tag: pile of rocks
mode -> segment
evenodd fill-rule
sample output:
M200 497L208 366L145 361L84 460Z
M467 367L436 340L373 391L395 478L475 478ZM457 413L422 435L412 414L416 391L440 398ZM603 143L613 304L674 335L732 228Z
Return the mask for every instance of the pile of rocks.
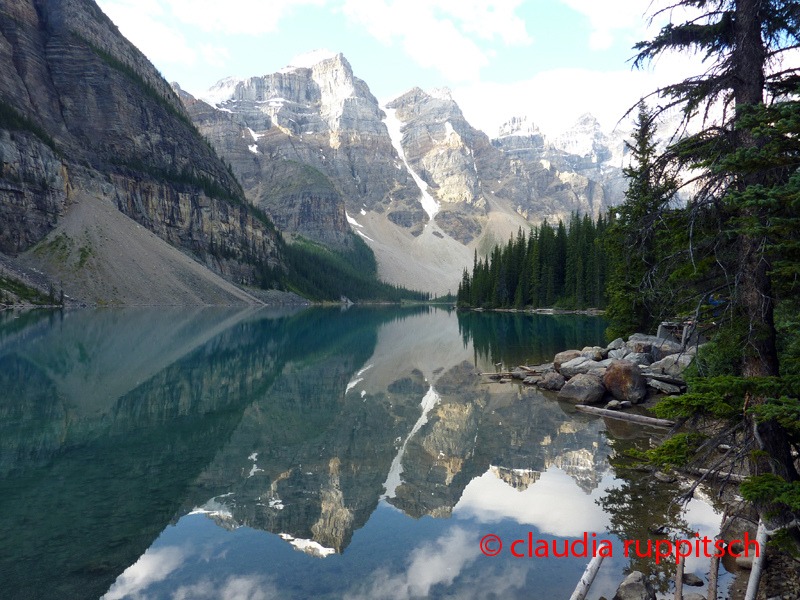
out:
M559 392L559 399L581 404L607 403L606 408L615 409L625 408L644 400L649 393L679 394L686 390L686 385L681 375L695 357L697 347L683 348L681 344L654 336L636 333L625 340L618 338L606 347L586 347L581 350L568 350L555 355L553 363L532 368L520 367L511 376L522 379L524 383Z

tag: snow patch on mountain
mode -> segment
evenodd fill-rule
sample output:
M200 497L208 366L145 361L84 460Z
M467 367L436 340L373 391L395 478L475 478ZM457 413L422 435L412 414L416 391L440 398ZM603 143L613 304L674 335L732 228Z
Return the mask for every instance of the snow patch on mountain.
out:
M233 76L222 79L206 91L192 94L197 98L202 100L212 106L216 106L234 98L234 91L237 85L244 80Z
M428 191L428 186L416 173L410 166L407 161L401 144L402 136L402 123L396 116L396 109L388 109L385 105L381 107L386 114L385 123L389 133L393 147L405 165L407 170L419 188L421 193L420 203L432 221L440 209L440 205L431 195Z

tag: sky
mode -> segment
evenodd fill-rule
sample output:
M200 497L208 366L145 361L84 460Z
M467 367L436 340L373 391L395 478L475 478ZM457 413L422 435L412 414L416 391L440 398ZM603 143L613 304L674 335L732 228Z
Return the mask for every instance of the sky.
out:
M224 0L98 0L98 4L132 42L154 63L168 81L176 81L190 93L206 90L222 78L260 76L280 70L297 55L321 48L343 53L357 77L366 81L376 98L388 100L415 86L426 90L448 86L469 122L493 137L502 123L515 116L527 116L547 135L559 135L585 112L591 112L607 132L616 127L623 114L643 96L667 83L677 81L701 68L698 56L669 55L643 71L632 71L630 60L635 42L653 37L664 22L660 17L650 24L646 11L651 2L638 0Z

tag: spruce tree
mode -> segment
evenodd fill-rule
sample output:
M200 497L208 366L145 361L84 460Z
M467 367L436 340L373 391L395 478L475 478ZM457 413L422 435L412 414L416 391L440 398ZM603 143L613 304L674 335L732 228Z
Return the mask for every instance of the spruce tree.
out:
M703 127L672 145L660 159L663 164L695 170L697 186L689 203L678 212L662 205L651 212L676 224L672 239L685 259L677 274L691 282L682 291L693 292L699 316L703 297L722 288L726 301L724 320L728 325L726 345L737 354L739 380L707 385L705 398L739 398L739 406L747 409L745 420L749 443L756 444L750 473L761 478L742 488L757 504L764 520L771 524L797 522L793 514L800 514L800 479L790 452L790 422L780 416L781 394L796 408L798 391L777 379L781 374L774 317L777 284L774 260L781 261L783 250L775 247L775 217L782 201L774 194L797 177L796 156L792 168L782 164L782 152L763 154L770 145L770 133L748 123L747 115L764 115L778 94L790 94L798 83L798 68L780 68L780 57L800 44L800 5L794 0L679 0L664 11L682 6L702 13L685 23L668 25L652 40L638 43L635 64L640 66L670 50L704 52L708 68L704 74L668 86L658 91L670 100L664 107L681 106L685 120L703 118ZM790 487L794 494L778 494L777 482ZM686 309L689 297L677 297L674 306ZM790 531L800 549L796 525ZM785 212L794 228L795 217ZM765 116L767 124L777 122ZM711 410L707 404L699 410Z

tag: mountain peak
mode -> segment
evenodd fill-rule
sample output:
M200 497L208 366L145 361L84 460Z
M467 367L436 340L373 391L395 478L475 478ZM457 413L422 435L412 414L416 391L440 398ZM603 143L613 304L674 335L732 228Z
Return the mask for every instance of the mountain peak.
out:
M525 116L514 117L499 127L498 137L504 137L513 135L518 136L527 136L540 134L539 128Z
M452 96L450 88L446 87L442 87L440 88L434 88L428 92L428 95L434 98L452 101Z
M306 53L295 56L286 67L289 68L311 68L321 62L335 58L341 54L334 53L326 49L322 48L323 49L316 49Z

